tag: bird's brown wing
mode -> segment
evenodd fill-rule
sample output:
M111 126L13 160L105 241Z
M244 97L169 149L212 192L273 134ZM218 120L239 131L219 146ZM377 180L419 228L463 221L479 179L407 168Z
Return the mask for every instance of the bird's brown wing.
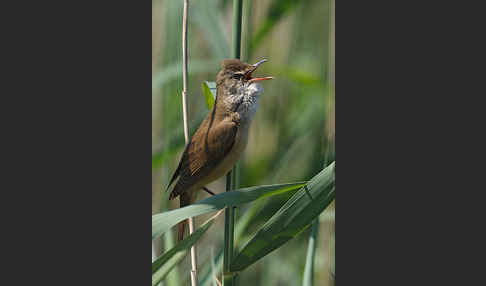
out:
M194 135L190 143L186 148L178 167L171 181L172 184L176 177L180 178L171 193L169 199L173 199L185 190L189 188L201 178L208 175L225 157L231 150L233 146L238 128L236 123L232 121L227 121L223 120L216 124L211 124L204 122Z

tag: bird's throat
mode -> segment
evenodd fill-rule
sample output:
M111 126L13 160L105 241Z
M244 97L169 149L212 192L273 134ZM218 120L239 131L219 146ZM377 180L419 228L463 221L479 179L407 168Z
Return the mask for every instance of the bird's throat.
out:
M238 89L236 93L230 94L225 97L225 104L228 110L232 112L238 113L240 117L244 120L251 121L258 108L258 102L261 96L263 89L259 83L250 83L242 86Z

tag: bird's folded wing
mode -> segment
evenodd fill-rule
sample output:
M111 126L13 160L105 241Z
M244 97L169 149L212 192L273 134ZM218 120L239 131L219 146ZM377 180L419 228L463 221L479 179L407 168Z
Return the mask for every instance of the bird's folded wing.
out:
M186 148L179 165L175 173L171 182L179 175L179 180L171 193L170 198L174 198L186 189L191 187L198 179L208 175L225 157L231 150L233 146L238 128L236 123L232 121L222 121L217 124L213 124L212 126L203 124L193 137L190 143Z

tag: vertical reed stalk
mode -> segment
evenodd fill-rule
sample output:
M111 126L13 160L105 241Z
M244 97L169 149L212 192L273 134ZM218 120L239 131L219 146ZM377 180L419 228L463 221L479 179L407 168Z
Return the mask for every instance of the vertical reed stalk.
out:
M312 230L311 234L309 238L308 249L304 273L303 286L313 286L314 284L314 272L315 254L317 245L317 236L319 224L319 217L318 217L313 221L312 226Z
M184 131L185 140L186 146L189 142L189 137L187 105L187 99L188 77L188 66L187 57L188 59L187 46L188 12L189 0L184 0L183 17L182 41L183 63L183 84L182 101L183 109ZM197 264L196 247L195 243L191 248L191 286L197 286ZM195 228L194 223L194 218L189 218L189 231L191 235L193 233Z
M228 207L225 211L225 221L224 244L223 273L223 286L235 285L235 274L230 271L230 264L233 256L234 248L234 221L235 207ZM242 20L242 0L233 0L233 16L232 39L233 48L232 53L233 57L240 59L241 57L241 42ZM226 179L226 191L230 191L237 187L238 167L236 166L233 170L228 173Z
M242 46L241 57L244 61L248 61L251 57L249 48L250 46L249 36L251 33L251 17L248 15L251 15L251 11L252 1L245 1L243 4L243 15L246 15L245 16L242 20Z
M233 9L233 28L232 26L233 31L232 35L233 53L233 57L239 59L241 56L241 43L242 21L242 4L243 4L242 0L234 0Z
M223 286L234 285L234 277L230 270L230 263L232 259L233 255L234 243L234 208L230 206L226 208L225 213L225 219L224 242L224 246L223 269ZM226 191L231 191L231 186L232 170L227 174L226 181Z

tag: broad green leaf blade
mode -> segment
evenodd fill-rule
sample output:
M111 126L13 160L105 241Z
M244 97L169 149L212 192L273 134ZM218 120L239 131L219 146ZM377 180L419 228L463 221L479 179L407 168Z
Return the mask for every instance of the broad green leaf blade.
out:
M250 208L244 211L241 216L237 220L234 235L235 239L234 243L236 250L241 241L244 241L247 236L246 232L249 227L258 220L261 219L265 220L270 218L285 202L289 198L298 190L294 189L295 190L273 196L267 200L258 200L252 203ZM203 278L199 281L198 285L205 286L210 286L214 280L210 267L206 271L200 273L206 273L200 276ZM217 255L214 259L214 263L216 266L216 275L218 275L222 272L223 260L223 248L221 247ZM279 206L275 209L275 205Z
M284 204L298 189L294 189L294 190L277 195L267 199L268 200L260 200L254 201L248 209L242 212L242 215L236 221L235 231L234 235L235 239L234 243L235 247L235 250L238 249L241 242L246 242L249 234L247 229L253 225L257 226L264 224L259 221L266 221L271 218L276 211L281 208ZM201 271L205 275L199 275L203 278L199 281L198 285L205 286L210 286L214 281L210 266L205 271ZM217 271L216 275L218 275L222 272L223 258L223 248L218 249L218 253L214 259L214 263L216 266ZM326 220L329 215L327 213Z
M204 98L205 96L207 106L209 110L213 107L215 101L216 95L216 84L217 83L213 82L206 81L202 83L202 87Z
M303 281L302 285L305 286L313 286L314 284L314 270L315 254L316 248L317 238L319 223L319 218L315 218L312 224L312 231L309 238L308 248L305 267Z
M298 189L305 185L305 182L299 182L295 183L291 183L259 186L244 188L223 193L207 198L196 203L185 207L162 213L157 214L152 216L152 240L164 233L179 222L184 220L190 217L194 217L202 214L215 211L220 210L228 206L236 206L247 203L270 196Z
M260 209L264 202L263 200L259 200L252 204L251 208L244 212L242 216L238 219L235 228L235 246L238 240L242 235L247 228L251 220L255 215L259 209ZM213 272L211 268L209 268L204 275L201 275L202 279L199 281L198 285L205 286L209 286L215 281L214 278ZM221 247L217 255L212 262L215 266L216 272L215 274L218 275L222 272L223 260L223 247Z
M317 175L305 186L300 190L288 201L282 207L250 240L232 262L231 267L231 271L241 271L269 253L276 249L294 237L307 228L310 224L335 198L335 162L334 162Z
M154 286L161 282L173 268L182 260L183 260L189 251L190 250L186 249L185 250L178 252L175 254L170 258L168 260L165 264L161 266L157 272L152 275L152 285Z
M189 236L180 242L174 247L165 253L157 259L152 263L152 285L158 284L170 271L181 259L183 259L190 249L202 236L209 228L213 224L214 218L218 215L215 215Z

